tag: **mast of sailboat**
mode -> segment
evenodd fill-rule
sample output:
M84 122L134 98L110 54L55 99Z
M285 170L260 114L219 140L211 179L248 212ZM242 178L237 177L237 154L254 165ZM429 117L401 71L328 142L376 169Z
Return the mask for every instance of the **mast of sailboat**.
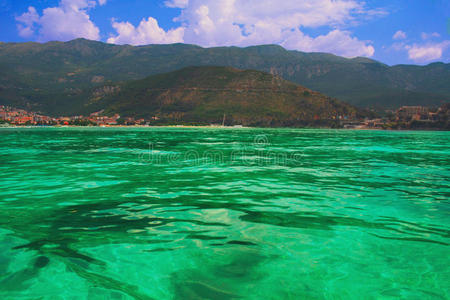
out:
M224 112L223 118L222 127L224 127L225 123L226 114Z

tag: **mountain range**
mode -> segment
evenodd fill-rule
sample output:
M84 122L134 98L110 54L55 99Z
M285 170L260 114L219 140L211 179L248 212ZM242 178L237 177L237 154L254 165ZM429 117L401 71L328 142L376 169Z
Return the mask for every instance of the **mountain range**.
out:
M181 44L140 46L114 45L81 39L68 42L30 43L0 43L0 104L26 108L54 115L82 113L93 107L91 102L93 90L107 86L115 86L146 78L151 75L170 72L191 66L221 66L262 71L295 83L362 108L393 109L403 105L437 106L450 101L450 64L434 63L426 66L406 65L389 66L371 59L361 57L350 59L324 53L307 53L296 51L289 51L275 45L254 46L245 48L231 47L204 48L193 45Z

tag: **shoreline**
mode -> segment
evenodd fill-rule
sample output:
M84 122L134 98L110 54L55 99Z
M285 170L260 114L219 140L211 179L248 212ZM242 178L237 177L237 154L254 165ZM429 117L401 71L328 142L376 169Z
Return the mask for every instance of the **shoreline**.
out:
M325 130L334 130L357 131L441 131L445 132L450 130L446 129L430 129L432 128L424 129L394 129L372 128L342 128L320 127L258 127L236 126L219 126L197 125L157 125L153 126L139 125L119 125L97 126L85 126L67 125L59 126L61 125L53 126L38 126L34 125L30 126L14 126L0 126L0 129L6 128L11 129L17 129L24 128L22 129L41 128L56 128L60 129L65 128L84 128L109 129L128 128L132 129L171 128L196 129L303 129L303 130L307 129L316 130L320 129Z

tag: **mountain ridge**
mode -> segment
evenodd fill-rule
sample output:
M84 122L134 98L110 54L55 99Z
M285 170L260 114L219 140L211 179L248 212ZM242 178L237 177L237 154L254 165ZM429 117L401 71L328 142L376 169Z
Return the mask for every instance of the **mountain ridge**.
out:
M204 47L199 45L183 43L161 44L132 45L130 44L113 44L82 38L79 38L64 42L60 41L36 42L32 41L28 42L0 42L0 46L13 45L38 45L42 46L49 45L73 45L80 44L84 45L87 43L93 45L106 45L112 47L119 47L142 48L165 46L183 46L192 47L200 49L243 49L264 48L268 49L273 48L277 48L283 52L288 52L315 55L313 54L322 55L326 55L345 60L362 60L368 62L377 63L389 67L404 66L425 67L437 64L450 66L450 63L440 62L442 61L428 63L424 65L414 64L401 64L389 65L374 59L362 56L353 57L349 58L326 52L308 52L297 50L289 50L277 44L266 44L247 46L243 47L237 46L226 46Z
M70 107L73 101L79 102L84 95L85 90L108 83L138 80L152 75L174 71L189 66L227 66L243 69L251 69L267 72L360 107L382 109L393 109L403 105L439 106L450 101L450 64L434 63L425 66L409 65L401 65L389 66L368 58L347 58L325 53L308 53L285 49L278 45L249 46L244 48L229 47L203 48L199 46L186 44L148 45L143 46L115 45L81 39L66 42L32 43L10 43L0 44L0 104L31 108L39 110L45 107L45 112L53 114L72 113ZM49 103L53 104L55 108L50 108Z

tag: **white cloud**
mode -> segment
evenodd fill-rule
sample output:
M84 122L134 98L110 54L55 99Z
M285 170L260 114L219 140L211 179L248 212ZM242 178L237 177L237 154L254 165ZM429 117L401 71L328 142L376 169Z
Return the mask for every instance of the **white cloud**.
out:
M448 52L446 52L450 47L450 40L445 40L441 42L434 42L428 41L422 44L415 43L411 44L404 41L395 42L387 49L392 50L399 52L406 52L408 59L413 61L417 63L426 63L434 61L439 60ZM436 38L441 36L436 33L422 33L422 40L429 40L431 37Z
M173 8L186 8L188 6L189 0L168 0L163 3L168 7Z
M61 0L59 6L67 10L79 10L88 8L92 8L96 6L97 2L94 0Z
M421 33L421 37L424 41L425 40L433 38L439 38L440 36L440 34L436 32L431 33L427 33L423 32Z
M335 53L347 57L366 56L370 57L374 55L375 50L373 46L367 44L363 41L358 40L357 38L351 37L350 32L342 31L336 29L330 32L326 35L322 35L314 38L304 35L299 31L294 35L290 35L283 44L287 49L302 49L303 51L314 52L323 52L325 48L327 52Z
M271 0L191 0L178 19L186 26L186 41L207 46L228 45L246 45L259 42L272 43L277 42L283 32L304 27L337 26L353 19L352 14L362 9L361 3L350 0L346 1L342 0L333 1L329 0L306 0L302 1L294 0L275 1Z
M93 40L99 40L99 30L90 19L89 15L85 11L81 10L64 9L59 7L49 8L44 10L43 15L40 19L41 30L39 30L40 40L46 41L53 40L65 41L81 37Z
M166 31L159 26L157 20L151 17L146 20L144 18L136 28L130 22L119 22L113 21L112 26L117 31L117 35L110 37L107 41L108 43L119 44L130 44L134 45L155 44L165 44L183 42L184 28L181 27L173 30Z
M19 33L20 36L26 38L30 37L34 34L35 26L34 26L39 20L39 16L35 8L31 6L30 5L27 12L18 17L16 17L16 21L22 23L17 25Z
M407 37L406 33L400 30L398 30L393 36L392 38L395 40L397 40L406 39Z
M450 45L450 41L446 41L434 44L420 45L415 44L411 46L408 45L404 47L408 52L408 58L416 62L420 62L420 63L433 61L441 58L443 53Z
M58 7L51 7L44 9L41 17L36 11L34 7L30 7L27 12L16 18L19 23L18 26L19 34L24 37L29 37L37 33L39 41L43 41L56 40L65 41L81 37L94 40L98 40L100 36L98 27L91 21L87 11L97 5L97 1L91 0L61 0ZM99 0L98 4L102 5L106 3L106 0Z

